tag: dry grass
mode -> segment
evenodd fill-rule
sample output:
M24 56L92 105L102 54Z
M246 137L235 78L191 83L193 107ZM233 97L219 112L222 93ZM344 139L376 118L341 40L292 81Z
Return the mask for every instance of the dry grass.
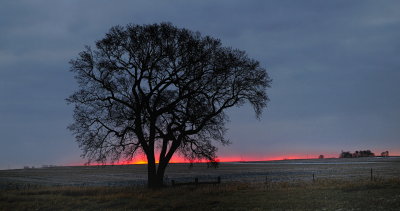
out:
M151 190L141 187L31 187L17 190L13 189L4 190L0 194L0 210L110 210L205 210L209 209L220 210L328 210L398 210L400 206L400 179L377 179L373 181L348 181L327 179L314 182L287 182L257 183L235 182L225 183L218 185L186 186L174 188L170 187L159 190Z

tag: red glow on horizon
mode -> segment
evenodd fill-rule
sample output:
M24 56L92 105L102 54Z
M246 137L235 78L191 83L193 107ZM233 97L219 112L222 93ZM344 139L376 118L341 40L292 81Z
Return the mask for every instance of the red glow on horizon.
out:
M307 159L317 159L320 154L313 153L313 154L296 153L292 153L288 154L285 153L284 155L275 155L277 154L266 156L247 155L241 156L221 156L217 158L217 162L241 162L262 161L273 161L284 160ZM128 161L121 161L113 163L105 163L108 165L123 165L140 164L147 164L147 160L145 156L138 156L132 160ZM174 155L169 163L189 163L189 161L177 155ZM320 153L326 158L339 158L339 153ZM400 156L400 150L393 150L389 152L391 156ZM71 163L66 166L84 166L84 163L74 162L76 163ZM100 163L91 163L90 165L96 166L99 165L103 165ZM381 154L376 153L377 157ZM202 161L198 161L201 163L206 161ZM158 163L158 159L156 162ZM377 151L379 150L374 150Z
M273 161L284 160L307 159L317 159L321 154L324 155L324 158L338 158L340 153L328 152L318 154L317 152L302 153L294 152L290 153L289 151L285 153L276 154L260 155L234 155L236 156L228 155L222 155L216 159L219 162L240 162L263 161ZM120 165L143 164L147 164L147 160L144 155L140 155L131 160L122 160L117 162L111 163L106 163L106 165ZM183 158L175 154L170 161L170 163L189 163L190 161ZM393 149L389 151L389 156L400 156L400 149ZM67 166L85 166L84 161L79 161L67 164ZM380 149L373 149L373 152L385 151L386 150ZM96 166L99 165L104 165L101 163L91 163L90 165ZM207 162L204 160L202 161L196 161L202 163ZM381 153L376 153L377 157Z
M319 155L314 155L294 154L289 154L289 155L267 156L222 156L215 159L219 162L240 162L261 161L270 161L283 160L306 159L317 159ZM147 159L143 156L138 156L132 160L126 161L119 161L112 164L113 165L120 165L143 164L147 164ZM190 161L178 156L173 156L171 160L170 159L170 163L189 163ZM325 158L336 158L339 156L337 155L331 155L327 154L329 155L325 155ZM81 166L84 164L73 164L70 166ZM92 165L100 165L102 164L92 163L94 164L89 164ZM204 161L197 161L200 162L207 162L203 160ZM158 163L158 160L156 160L156 163ZM108 163L106 164L110 164L112 163Z

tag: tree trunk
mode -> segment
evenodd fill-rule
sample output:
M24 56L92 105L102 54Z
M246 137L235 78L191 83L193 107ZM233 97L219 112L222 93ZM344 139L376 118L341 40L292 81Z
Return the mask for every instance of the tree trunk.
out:
M153 166L152 164L148 163L148 187L151 188L156 188L158 187L157 182L157 177L155 165Z
M165 170L156 172L154 167L154 171L149 169L151 168L149 166L148 168L148 187L154 189L160 188L164 186L163 180L164 178L164 174Z
M148 165L148 187L151 188L160 188L164 186L164 178L165 170L169 162L164 160L159 163L158 168L157 167L154 162L154 165L149 162Z
M165 167L167 167L160 164L159 165L157 171L157 180L162 188L163 185L164 187L164 181Z
M148 171L148 187L151 188L159 188L160 186L157 176L157 170L154 155L154 151L153 153L149 152L146 153L148 164L147 163Z
M153 152L151 151L146 154L147 155L148 163L148 187L151 188L155 189L160 188L164 186L164 178L165 170L172 156L176 150L179 146L179 144L174 143L171 147L166 156L161 156L159 162L158 166L156 166L154 154L154 150Z
M147 156L148 164L148 187L154 189L160 188L164 186L163 181L164 177L165 167L159 168L157 170L157 166L155 160L154 155L149 155Z

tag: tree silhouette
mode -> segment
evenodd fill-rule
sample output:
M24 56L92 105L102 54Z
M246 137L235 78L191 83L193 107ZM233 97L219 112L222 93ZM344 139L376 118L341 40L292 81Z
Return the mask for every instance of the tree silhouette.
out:
M168 23L161 24L116 26L111 28L104 38L98 41L94 50L87 46L76 59L70 60L71 67L80 89L67 98L67 102L74 104L74 123L69 126L89 163L94 162L115 162L121 158L131 159L139 153L145 153L148 163L148 187L159 187L163 185L164 172L172 156L177 152L189 160L208 160L212 165L216 163L216 148L213 143L218 142L224 145L230 142L224 138L226 129L224 125L227 120L226 109L235 106L240 106L247 102L251 104L258 119L268 100L265 89L269 87L271 81L265 69L260 66L259 62L249 58L244 51L222 46L220 40L184 29L178 28ZM159 164L156 163L156 152L158 156Z

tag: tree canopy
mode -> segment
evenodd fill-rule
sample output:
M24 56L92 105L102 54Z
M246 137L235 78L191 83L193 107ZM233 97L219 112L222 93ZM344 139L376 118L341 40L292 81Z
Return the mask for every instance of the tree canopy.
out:
M230 142L223 137L226 131L225 124L227 120L226 109L250 103L254 109L257 118L259 118L268 100L266 88L270 86L271 81L266 71L258 61L249 58L244 51L222 46L220 40L181 28L176 27L169 23L160 24L116 26L111 28L104 38L96 42L94 50L88 46L70 63L80 88L68 98L68 102L74 104L74 122L69 126L89 162L100 162L115 161L119 159L131 159L141 152L147 156L149 186L154 187L162 185L165 170L172 156L177 152L190 161L205 159L212 163L216 162L216 143L226 144ZM158 166L156 163L158 153Z

